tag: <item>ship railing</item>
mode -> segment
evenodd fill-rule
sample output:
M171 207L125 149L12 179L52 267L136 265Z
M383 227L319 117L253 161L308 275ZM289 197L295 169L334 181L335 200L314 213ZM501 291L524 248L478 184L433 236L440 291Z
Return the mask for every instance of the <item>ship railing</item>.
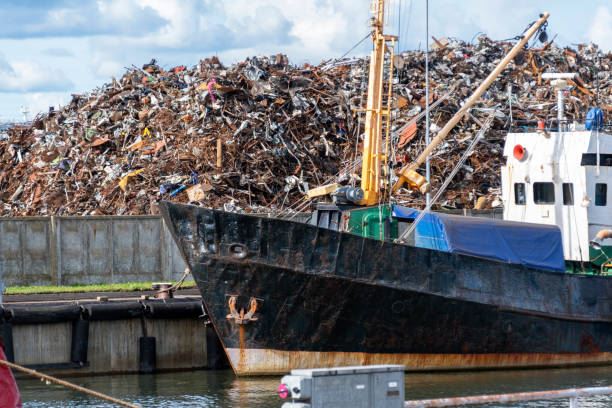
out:
M535 133L539 131L538 125L538 121L533 119L523 120L517 120L515 119L508 129L508 133ZM608 134L612 133L612 122L608 122L603 124L602 129L601 127L600 132ZM550 132L558 132L559 128L558 124L552 123L547 122L546 130ZM579 124L575 130L578 131L587 131L583 124ZM572 123L569 125L573 125L573 121Z
M569 408L579 408L579 398L584 397L606 395L612 395L612 386L598 387L576 388L557 390L512 393L457 397L434 399L404 401L404 408L430 408L453 407L468 405L477 405L491 403L499 403L506 404L518 402L560 399L569 399Z

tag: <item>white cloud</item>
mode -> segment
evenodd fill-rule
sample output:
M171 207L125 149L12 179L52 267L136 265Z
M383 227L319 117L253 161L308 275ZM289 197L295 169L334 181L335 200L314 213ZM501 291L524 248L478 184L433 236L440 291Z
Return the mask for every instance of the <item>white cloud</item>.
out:
M72 51L66 48L60 47L53 47L42 50L41 54L43 54L50 57L65 58L74 57L75 55Z
M139 37L122 35L98 37L89 41L93 56L90 61L94 71L101 79L120 74L124 66L139 65L156 57L161 65L193 64L199 59L214 54L219 55L224 63L229 64L253 55L286 53L294 63L310 62L317 63L323 59L340 55L368 32L368 6L356 7L352 0L287 0L281 3L274 0L235 0L231 2L220 2L209 0L137 0L140 7L147 7L165 19L166 23L155 32L146 32ZM188 60L180 60L178 56L187 56Z
M25 101L24 106L26 106L30 112L29 117L31 118L39 112L45 112L52 106L57 109L70 102L70 95L68 95L64 92L49 92L41 93L37 92L35 93L30 93L25 96Z
M78 37L104 35L112 35L118 33L135 36L154 30L166 22L162 17L149 8L138 4L138 0L108 0L86 1L61 0L41 2L40 1L4 0L0 9L0 19L3 23L0 27L0 38L11 38Z
M124 67L130 64L122 64L112 52L101 52L97 51L93 53L91 60L91 66L93 71L95 75L103 79L103 80L107 80L114 76L116 76L123 71Z
M30 61L20 61L8 62L4 56L0 54L0 92L36 92L59 91L65 91L72 88L73 84L66 76L63 71Z
M147 7L154 11L165 19L166 23L156 30L140 36L133 36L124 39L126 45L163 49L165 51L183 51L188 49L193 52L204 51L216 51L249 46L266 42L277 44L284 44L291 40L290 34L291 24L282 11L282 7L275 3L263 1L255 1L256 6L250 13L244 12L234 15L228 11L229 3L207 0L139 0L142 7Z
M139 66L153 58L157 59L160 64L167 67L180 64L195 64L198 59L211 55L256 47L259 52L280 52L297 40L291 35L292 24L276 3L263 1L252 1L255 5L252 10L235 13L229 3L207 0L138 0L138 7L150 9L164 18L165 24L153 31L146 31L140 36L125 35L121 33L111 36L92 38L89 43L92 54L91 63L92 71L101 79L107 79L111 76L120 75L124 68L133 65ZM248 55L242 54L240 60ZM186 55L188 59L180 58Z
M594 19L588 34L591 41L599 45L604 50L612 50L612 12L610 8L606 6L601 6L596 10Z
M369 15L368 3L358 4L350 0L324 0L320 1L290 0L285 0L279 11L291 24L290 34L294 39L276 52L287 52L292 57L316 63L323 59L338 56L347 50L369 31L368 21ZM256 15L258 9L277 5L278 1L270 0L253 1L249 0L237 0L223 4L231 23L238 20L239 16ZM259 24L258 18L252 20L254 24ZM264 42L261 46L265 47L269 45Z
M192 65L202 58L217 54L226 65L253 55L287 54L293 64L312 63L342 55L369 31L369 0L135 0L57 0L45 2L16 0L3 0L0 10L0 47L9 59L0 58L0 114L18 115L14 109L24 103L26 94L33 107L58 104L54 97L47 101L42 93L63 90L75 83L75 91L84 92L123 74L124 67L139 66L155 57L165 69L179 64ZM520 34L528 23L536 19L544 3L551 13L549 34L559 34L556 41L564 45L592 41L600 44L604 50L612 48L612 8L607 0L594 0L591 8L577 8L571 0L549 2L525 0L430 0L430 34L439 37L450 36L469 41L478 32L484 32L494 39L508 38ZM389 34L397 34L397 8L402 3L401 49L423 48L425 40L425 0L389 0L388 4ZM351 55L363 55L369 51L371 44L367 39Z

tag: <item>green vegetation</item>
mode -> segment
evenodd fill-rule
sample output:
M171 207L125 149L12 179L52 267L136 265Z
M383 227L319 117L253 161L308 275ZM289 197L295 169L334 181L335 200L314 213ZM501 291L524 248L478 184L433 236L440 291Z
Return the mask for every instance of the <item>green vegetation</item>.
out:
M129 282L127 283L93 284L83 285L51 286L14 286L5 288L4 294L11 295L44 294L67 293L98 292L125 292L136 291L151 290L152 282ZM194 281L185 281L180 288L192 288L196 286Z

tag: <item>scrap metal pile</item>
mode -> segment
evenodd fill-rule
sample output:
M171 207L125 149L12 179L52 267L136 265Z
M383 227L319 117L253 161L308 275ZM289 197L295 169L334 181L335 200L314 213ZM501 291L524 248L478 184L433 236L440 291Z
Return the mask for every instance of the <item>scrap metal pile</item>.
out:
M488 208L501 206L500 171L504 160L502 155L505 136L508 132L535 131L539 121L544 121L546 128L558 128L557 120L556 91L540 76L545 72L576 72L580 77L566 94L565 115L571 128L583 126L589 107L598 106L605 110L609 119L612 109L612 53L601 53L596 45L582 45L575 49L558 47L552 41L539 48L529 48L515 58L492 85L471 113L482 123L487 115L493 114L495 118L493 125L457 174L438 204L448 208ZM511 48L511 43L495 42L485 37L480 37L476 46L455 40L434 40L430 71L432 92L430 104L447 95L450 87L456 89L440 106L432 110L430 131L432 138L459 108L461 104L493 69ZM424 123L417 127L405 125L411 117L423 111L425 106L425 95L422 85L424 53L403 53L400 65L399 106L405 103L398 116L397 125L406 129L397 136L397 146L405 146L397 152L400 158L407 162L416 157L425 148ZM433 192L442 184L480 128L480 124L472 118L465 118L434 153L431 160L432 188ZM423 206L423 196L413 193L395 197L406 205Z
M30 126L15 127L0 135L0 201L3 215L36 215L155 214L159 200L190 202L215 208L250 211L285 210L304 201L304 191L327 182L358 183L358 155L367 80L368 58L329 61L318 66L291 66L281 54L271 57L256 57L225 68L216 57L204 60L194 67L179 66L165 70L153 61L140 68L127 69L123 77L85 94L75 95L69 105L38 116ZM477 118L495 111L495 124L446 192L444 205L452 207L473 207L481 196L489 207L498 205L503 139L509 128L534 127L539 118L551 125L556 113L555 94L540 77L542 72L578 72L585 83L574 83L565 108L568 119L583 122L588 107L594 105L597 93L600 107L612 112L612 55L602 53L594 46L582 46L575 50L548 44L542 49L530 49L509 66L472 113ZM496 43L482 36L475 44L437 39L431 55L431 103L441 100L432 111L431 123L432 136L450 118L463 101L511 47L511 43ZM395 129L406 128L394 134L394 168L414 159L424 146L424 119L410 125L424 110L424 52L411 51L401 54L395 61L397 79L394 84ZM433 189L440 185L479 128L476 120L465 118L432 157ZM422 196L403 190L396 199L411 205L423 205Z

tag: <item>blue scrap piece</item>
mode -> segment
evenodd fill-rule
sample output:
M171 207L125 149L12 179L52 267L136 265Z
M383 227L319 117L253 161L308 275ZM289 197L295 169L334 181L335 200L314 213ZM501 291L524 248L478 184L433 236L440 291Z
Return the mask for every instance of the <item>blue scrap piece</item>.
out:
M198 173L194 171L191 171L190 178L190 184L194 185L197 184L198 184Z
M557 226L551 225L517 222L486 218L452 215L432 212L425 215L415 229L415 246L419 247L472 256L556 272L566 272L561 231ZM420 210L399 206L393 206L393 216L399 220L413 221L418 217Z
M169 196L172 197L176 196L179 193L187 188L186 185L180 185L180 186L170 193Z
M602 130L604 125L604 114L602 109L597 107L592 107L588 112L586 118L585 126L587 130Z
M71 166L71 164L70 160L66 159L62 159L57 163L56 167L64 171L66 171L70 170Z
M160 185L159 190L162 195L167 193L174 189L179 185L175 183L168 183Z

